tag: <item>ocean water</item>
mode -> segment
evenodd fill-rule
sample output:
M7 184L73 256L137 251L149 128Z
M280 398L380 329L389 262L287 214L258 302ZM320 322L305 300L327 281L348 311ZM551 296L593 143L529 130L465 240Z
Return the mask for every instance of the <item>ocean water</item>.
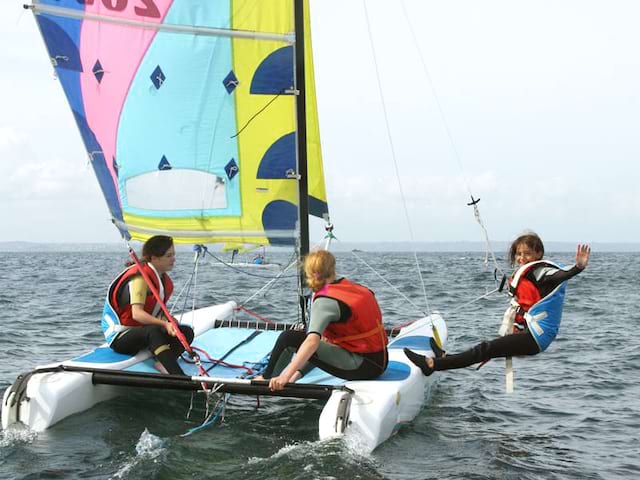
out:
M593 253L589 269L570 281L560 335L547 352L531 358L515 359L515 393L504 393L503 361L493 360L478 371L470 369L438 373L438 381L419 416L371 454L360 452L356 441L317 441L317 420L322 404L312 401L264 400L258 409L253 398L232 397L224 423L188 437L180 435L199 423L204 411L197 404L190 420L186 418L191 394L140 389L69 418L40 434L17 428L0 433L0 479L277 479L589 479L640 478L640 336L638 332L640 253ZM4 391L19 374L39 365L76 356L102 342L98 322L107 285L121 269L125 256L122 252L0 252L0 390ZM458 351L496 334L507 299L501 293L468 305L463 304L494 288L493 273L479 253L418 253L430 308L444 313L449 329L448 351ZM364 262L349 253L338 253L339 272L371 287L378 295L388 325L405 324L419 314L390 284L424 310L425 300L412 253L359 253ZM242 303L274 274L263 270L242 274L217 266L212 259L200 267L195 304L201 306L231 298ZM286 278L246 305L273 320L295 320L294 278ZM173 276L179 289L191 272L191 255L181 252ZM569 253L549 254L548 258L570 264ZM271 260L285 262L288 257L280 252Z

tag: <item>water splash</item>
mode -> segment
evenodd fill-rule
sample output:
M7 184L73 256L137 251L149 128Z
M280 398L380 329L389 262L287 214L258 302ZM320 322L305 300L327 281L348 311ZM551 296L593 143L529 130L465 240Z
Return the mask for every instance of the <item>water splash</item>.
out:
M123 478L137 466L147 462L157 463L163 460L167 452L167 448L165 447L166 441L159 437L150 433L146 427L140 436L136 448L136 455L125 463L112 478L117 479Z
M37 437L37 433L20 424L13 424L8 429L0 431L0 448L6 448L21 444L25 444L32 443Z

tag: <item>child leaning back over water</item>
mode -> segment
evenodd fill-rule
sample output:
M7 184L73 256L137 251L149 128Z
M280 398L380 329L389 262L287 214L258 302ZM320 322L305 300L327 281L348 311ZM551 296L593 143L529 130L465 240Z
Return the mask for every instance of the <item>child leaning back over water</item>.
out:
M565 270L550 262L542 260L544 253L544 246L537 234L531 232L519 236L511 245L509 256L511 264L519 267L508 282L516 304L512 307L515 314L513 332L489 341L483 341L470 349L458 354L437 356L432 358L421 355L405 348L404 353L427 377L436 371L464 368L493 358L532 355L545 351L557 334L560 324L565 286L564 282L583 271L587 266L591 251L589 245L578 245L575 264L571 269Z

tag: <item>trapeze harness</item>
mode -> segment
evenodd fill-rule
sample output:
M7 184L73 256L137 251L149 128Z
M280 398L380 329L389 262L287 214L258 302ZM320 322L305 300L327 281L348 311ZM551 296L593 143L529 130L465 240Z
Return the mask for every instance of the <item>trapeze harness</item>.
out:
M101 327L107 343L110 345L119 333L131 327L144 326L132 318L132 307L130 303L122 306L117 302L123 288L127 288L129 282L140 273L136 265L132 265L118 275L109 287L102 314ZM145 263L141 266L161 296L166 303L173 290L173 283L167 274L161 277L151 263ZM149 290L143 307L144 311L155 317L160 313L161 308L152 293Z
M320 297L327 297L342 302L348 306L351 311L351 315L345 322L331 322L323 332L323 337L329 342L354 353L371 353L385 351L388 341L382 322L382 315L378 304L372 291L365 287L343 278L337 282L327 284L313 295L313 299Z
M509 284L509 293L513 298L510 305L504 315L500 335L511 333L514 324L518 330L523 330L525 324L542 352L545 351L555 338L559 330L561 320L566 287L566 281L562 282L546 296L542 298L536 285L526 277L527 273L540 266L544 266L561 269L561 267L551 262L542 260L523 265L514 274Z

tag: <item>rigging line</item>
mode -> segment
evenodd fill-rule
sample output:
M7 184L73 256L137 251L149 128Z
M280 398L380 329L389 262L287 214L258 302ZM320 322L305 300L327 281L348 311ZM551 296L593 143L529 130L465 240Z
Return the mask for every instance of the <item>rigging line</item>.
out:
M297 274L283 277L284 273L288 270L294 265L298 265L297 257L297 253L298 252L294 251L290 258L288 265L278 275L268 282L262 287L252 295L245 300L241 305L246 305L250 301L257 296L263 291L268 290L280 278L292 278L297 277ZM313 250L321 247L322 241L320 241L313 245L312 251Z
M262 287L244 301L243 300L242 305L245 305L257 296L263 291L267 289L281 277L288 270L294 265L298 264L296 261L292 261L286 268L282 270L279 275L273 278ZM287 276L286 278L292 278L295 276Z
M491 257L496 269L503 273L498 264L492 248L487 229L482 221L477 204L479 200L475 200L471 191L469 182L466 176L462 163L461 157L459 153L443 109L432 78L423 55L422 51L419 46L413 25L407 12L404 0L400 1L405 19L409 27L409 31L413 40L422 67L430 87L442 122L458 167L463 180L464 185L471 198L471 205L473 205L475 218L483 231L487 248L487 252Z
M178 301L180 300L184 292L190 288L190 285L193 279L193 277L194 273L193 270L189 278L184 284L182 288L175 298L173 299L171 304L170 311L171 313L174 312ZM188 297L188 292L187 295Z
M297 263L297 255L295 251L294 251L290 257L287 264L286 265L285 269L286 271L289 267L289 266L295 263ZM267 292L275 285L275 280L277 280L277 276L276 279L268 284L264 286L263 291L264 289L264 293L263 296L266 296ZM284 276L281 278L297 278L298 274L294 275Z
M187 308L186 308L192 284L194 280L194 276L196 273L196 268L194 264L194 268L188 280L172 304L170 311L173 315L175 308L183 293L186 291L184 298L184 301L182 305L182 310L178 316L180 319L180 324L181 322L183 313L187 311ZM193 328L193 319L191 325ZM192 317L192 319L196 317Z
M195 312L196 306L197 288L198 282L197 284L198 278L198 271L199 261L202 253L199 247L195 252L194 265L194 279L192 307L192 312Z
M265 110L280 96L285 93L285 89L283 89L275 95L271 100L258 111L249 119L247 121L244 126L241 127L237 133L229 138L235 138L241 134L255 118L259 115Z
M456 307L450 310L449 313L453 313L478 301L487 298L493 294L499 292L501 288L496 288L463 304Z
M297 277L297 274L283 277L284 273L288 270L294 265L298 265L297 257L297 253L294 251L290 258L288 265L275 277L274 277L262 287L244 301L241 305L245 305L252 300L257 296L264 291L268 290L278 279L283 278L292 278ZM319 241L313 246L312 250L320 248L323 242Z
M222 264L231 269L237 272L245 275L259 278L270 279L278 279L282 277L282 272L276 276L255 274L250 272L243 271L242 269L233 266L233 265L226 262L220 258L216 256L207 250L206 253ZM291 275L283 278L292 278L295 276Z
M172 314L178 302L179 301L186 289L186 292L180 315L180 319L183 313L187 311L187 304L190 294L192 285L194 285L192 312L195 311L196 292L197 286L198 265L201 255L201 249L206 247L199 245L194 246L195 255L193 263L193 268L189 278L172 304L170 311Z
M420 280L427 311L430 315L431 311L428 299L424 280L421 271L420 265L415 247L415 239L411 222L408 211L406 199L404 191L402 187L393 138L391 132L385 100L382 91L382 86L371 28L369 13L366 4L366 0L363 0L363 5L372 55L375 69L378 88L386 127L387 135L390 146L396 177L410 236L412 245L414 249L413 253L417 268L418 276Z
M363 259L359 256L353 251L351 251L352 254L379 277L382 280L393 289L397 292L410 304L420 313L424 315L426 313L422 309L413 302L395 286L386 279L372 267Z

